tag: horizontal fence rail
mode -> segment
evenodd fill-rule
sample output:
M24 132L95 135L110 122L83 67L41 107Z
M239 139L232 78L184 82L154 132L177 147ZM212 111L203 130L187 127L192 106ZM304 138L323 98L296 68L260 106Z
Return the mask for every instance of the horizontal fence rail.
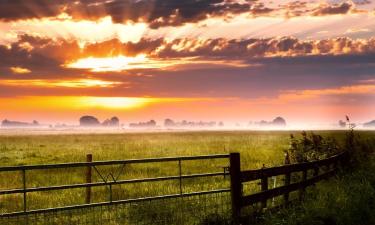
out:
M287 205L289 201L289 194L295 191L299 191L299 197L302 201L306 188L313 185L322 180L327 179L335 175L338 169L338 165L344 163L348 158L348 152L343 152L325 159L315 161L293 164L288 164L275 167L241 171L240 166L240 153L230 153L230 169L231 185L232 207L232 216L235 224L239 224L242 208L259 203L261 203L261 209L267 208L267 200L283 195L284 197L284 204ZM243 183L250 182L260 180L261 191L259 192L248 195L243 195ZM284 185L270 189L269 188L268 178L274 178L281 175L284 176ZM292 173L302 173L301 180L291 183ZM312 177L308 178L308 171L312 171Z
M229 158L229 154L216 154L214 155L209 155L191 156L173 157L151 158L141 159L119 160L103 161L87 162L67 163L53 164L35 165L13 166L0 167L0 172L8 171L8 172L12 171L31 170L41 169L39 170L48 169L68 168L81 167L116 165L128 164L143 163L166 162L174 161L199 160L212 159L225 158Z
M102 206L114 204L121 204L142 201L194 196L200 195L230 192L230 188L224 188L206 191L201 191L185 193L183 191L182 180L193 178L202 178L223 176L224 178L230 174L226 169L227 165L223 167L221 172L198 173L188 174L183 174L181 164L184 161L219 159L229 159L229 154L217 154L215 155L185 156L181 157L148 158L144 159L117 160L107 161L97 161L91 162L93 156L89 155L87 157L88 162L66 163L55 164L37 165L12 166L0 167L0 172L13 172L20 171L22 176L22 188L16 188L12 189L0 190L0 196L15 194L23 194L23 211L10 212L0 214L0 217L5 217L25 215L65 210L79 209L89 207ZM123 166L127 165L145 163L156 163L158 162L178 162L178 175L153 177L145 178L127 179L119 180L111 173L105 177L98 171L97 167L102 166L108 166L119 165ZM78 188L86 188L86 204L74 205L59 207L29 210L27 206L27 193L72 189ZM141 183L164 181L169 180L179 180L179 193L165 195L123 199L117 200L112 200L112 186L115 185ZM27 187L26 183L27 177L27 171L37 170L56 169L79 168L79 167L86 168L86 183L82 183L50 186ZM91 187L99 187L102 186L108 187L109 195L109 201L91 203ZM99 176L104 181L96 182L92 182L92 170L97 172ZM123 172L122 168L117 175Z
M18 216L23 215L28 215L32 214L52 212L57 211L72 210L86 208L101 206L121 204L137 202L141 202L153 200L165 199L194 196L210 194L230 192L230 188L226 188L228 189L220 189L208 191L193 192L180 194L175 194L158 196L138 198L130 199L118 200L110 202L103 202L86 204L76 205L61 207L50 208L34 210L29 210L25 212L17 212L1 214L2 217Z
M318 161L314 161L295 164L289 164L281 166L268 168L259 169L255 170L241 171L241 181L243 182L247 182L264 178L265 177L269 177L281 175L294 172L300 172L306 170L315 169L324 166L330 165L335 163L339 161L345 157L346 156L346 152L324 159Z

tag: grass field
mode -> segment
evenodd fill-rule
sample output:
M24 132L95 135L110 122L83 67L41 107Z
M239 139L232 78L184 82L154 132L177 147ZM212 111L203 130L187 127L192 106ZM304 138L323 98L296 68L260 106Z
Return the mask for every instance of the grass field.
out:
M221 132L177 132L106 134L18 135L0 135L0 166L60 163L65 162L84 162L88 153L93 154L94 161L174 156L185 156L241 152L241 168L246 169L260 168L263 164L268 167L282 164L284 159L284 150L289 149L289 135L292 133L298 136L299 132L275 131L225 131ZM28 195L28 208L33 209L78 204L83 204L85 191L81 190L52 191L40 193L32 193ZM55 170L33 171L28 174L27 185L29 187L80 183L84 182L84 172L81 167L67 170ZM177 193L179 185L177 181L165 181L151 184L118 185L114 190L114 199L121 199ZM121 175L121 179L126 179L173 175L178 173L177 163L155 163L151 164L132 165L125 167L125 172ZM228 187L229 181L220 177L209 178L184 181L184 191L189 192ZM224 166L228 166L227 160L212 160L204 162L194 161L183 164L183 174L189 174L196 172L220 172ZM1 212L17 211L22 210L22 195L10 195L1 198L0 207ZM20 173L9 172L0 174L0 189L18 188L22 185ZM93 188L93 202L107 201L107 191L104 187ZM318 133L324 136L334 137L339 143L343 144L345 131L324 131ZM114 172L119 168L107 166L100 169L103 173ZM363 131L358 133L365 139L372 137L375 133ZM100 176L94 174L94 181L100 181ZM247 188L259 189L256 184Z

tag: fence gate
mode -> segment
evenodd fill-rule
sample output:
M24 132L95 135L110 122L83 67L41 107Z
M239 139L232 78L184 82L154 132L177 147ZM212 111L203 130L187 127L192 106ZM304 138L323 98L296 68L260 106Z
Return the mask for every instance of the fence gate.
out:
M139 159L107 161L92 161L92 155L87 155L87 162L39 165L0 167L0 225L38 224L43 225L55 225L109 224L113 225L134 224L152 225L159 224L209 224L213 221L230 221L231 215L230 179L227 169L229 165L229 154L222 154L218 155L212 155ZM10 185L12 188L4 188ZM56 201L56 205L51 203Z

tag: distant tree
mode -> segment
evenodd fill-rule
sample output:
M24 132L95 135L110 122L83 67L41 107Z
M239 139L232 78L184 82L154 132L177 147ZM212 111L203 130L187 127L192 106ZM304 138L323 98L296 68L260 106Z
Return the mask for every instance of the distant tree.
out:
M164 127L174 127L175 126L175 122L172 120L168 118L166 119L165 119L164 123Z
M104 126L116 127L116 126L118 127L120 123L119 119L116 117L112 117L111 119L107 119L101 124Z
M156 121L155 120L151 120L148 122L148 126L152 127L156 126Z
M80 122L80 126L99 126L100 124L99 120L95 117L94 116L90 116L86 115L88 116L82 116L79 121Z
M145 122L131 123L130 122L129 127L136 128L149 128L154 127L156 126L156 122L155 120L152 120Z
M280 117L276 117L272 122L271 124L275 126L286 126L286 122L284 118Z
M104 126L110 126L110 121L111 120L107 119L103 121L101 125Z
M224 125L224 124L221 120L218 125L219 127L223 127Z
M120 121L118 117L112 117L110 120L110 126L119 126L120 125Z
M39 126L39 123L36 121L35 120L31 123L16 121L11 121L6 119L2 121L1 126L6 127L24 127L35 126Z

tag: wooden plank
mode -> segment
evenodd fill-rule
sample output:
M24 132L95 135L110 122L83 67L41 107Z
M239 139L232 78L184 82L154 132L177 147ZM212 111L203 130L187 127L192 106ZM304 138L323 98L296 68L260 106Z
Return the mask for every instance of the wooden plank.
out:
M306 190L305 186L304 188L301 189L299 195L299 200L302 201L304 197ZM302 173L302 181L306 181L307 179L307 170L304 170Z
M239 224L239 223L241 212L242 189L241 179L240 158L240 154L238 153L230 153L230 169L229 167L230 173L231 189L232 211L232 218L233 222L235 225Z
M86 183L92 183L92 167L90 166L89 165L86 169L85 179ZM85 203L88 204L91 202L91 187L86 187L86 194ZM93 160L92 154L87 154L86 157L86 162L92 162L92 158Z
M346 152L344 152L340 154L329 158L317 161L303 163L286 165L275 167L263 169L251 170L246 171L242 171L241 176L241 181L243 182L247 182L256 180L261 179L265 176L269 177L281 175L294 172L298 172L311 169L315 169L317 167L326 166L340 160L344 158Z
M289 172L285 174L284 182L284 186L286 186L290 185L291 177L291 173ZM284 204L285 206L288 205L289 201L289 192L285 192L283 198L284 196ZM290 165L289 153L288 155L287 153L286 157L289 157L285 159L285 165Z
M263 192L268 190L268 177L263 177L261 181L261 191ZM263 198L265 199L262 199L262 202L261 207L263 208L267 208L267 198ZM265 168L264 164L263 167L264 168Z
M265 198L269 199L270 198L278 196L303 188L305 188L314 184L324 179L326 179L334 175L336 171L332 170L325 173L301 182L291 184L287 186L278 187L276 188L246 196L245 195L242 199L242 207L254 204L255 203L260 202Z

